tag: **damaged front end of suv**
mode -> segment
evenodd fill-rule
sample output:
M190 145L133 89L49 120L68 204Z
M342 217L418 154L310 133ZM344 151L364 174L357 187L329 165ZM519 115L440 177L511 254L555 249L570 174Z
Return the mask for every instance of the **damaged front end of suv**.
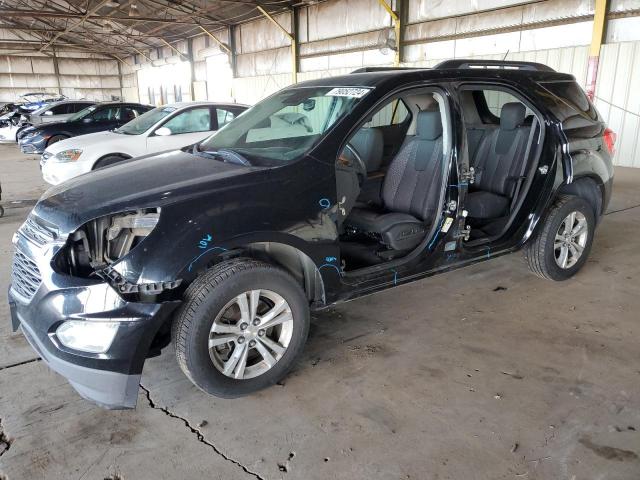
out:
M145 358L159 349L152 342L168 342L168 335L158 334L166 319L179 302L171 300L170 291L179 287L181 281L132 283L119 271L118 261L137 248L154 229L160 219L160 208L151 208L103 216L89 221L68 234L38 216L37 208L14 236L15 252L12 274L12 285L9 292L14 329L21 328L29 342L51 368L64 376L81 395L107 408L134 408L136 403L141 374Z

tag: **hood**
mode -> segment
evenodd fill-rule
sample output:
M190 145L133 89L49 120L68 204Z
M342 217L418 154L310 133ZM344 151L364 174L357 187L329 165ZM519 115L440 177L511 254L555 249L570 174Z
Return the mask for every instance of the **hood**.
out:
M70 138L54 143L47 148L46 151L54 155L62 151L72 148L79 149L83 149L90 145L94 146L98 143L103 142L113 141L121 138L124 135L117 134L110 131L102 131L104 132L99 132L82 135ZM52 125L50 123L42 125Z
M236 177L252 172L264 169L259 167L249 167L226 163L218 160L197 156L178 150L164 153L137 158L79 176L50 189L44 194L34 208L34 214L58 227L59 233L65 235L71 233L88 221L101 216L139 208L162 207L174 203L206 195L214 190L236 186Z

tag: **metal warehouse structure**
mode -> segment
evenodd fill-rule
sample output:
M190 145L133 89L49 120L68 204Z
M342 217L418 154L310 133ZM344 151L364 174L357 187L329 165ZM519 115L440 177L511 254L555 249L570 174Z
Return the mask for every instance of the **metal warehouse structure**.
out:
M0 3L0 101L14 100L17 95L36 90L62 93L72 98L106 99L119 98L159 104L177 100L230 100L252 103L293 82L345 73L362 66L393 65L428 67L444 59L460 57L533 60L575 75L579 82L595 95L596 105L619 136L616 164L640 167L640 31L640 0L488 0L483 2L416 0L354 0L300 1L201 0L185 1L149 0L99 0L79 1L47 0L5 0Z

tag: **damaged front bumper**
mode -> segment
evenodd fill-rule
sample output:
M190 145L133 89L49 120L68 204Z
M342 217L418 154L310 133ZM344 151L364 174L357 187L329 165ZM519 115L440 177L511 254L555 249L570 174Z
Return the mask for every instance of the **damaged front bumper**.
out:
M80 395L106 408L115 409L135 407L142 368L154 336L179 302L146 303L125 301L106 281L84 279L56 273L51 267L51 261L60 245L53 243L38 244L19 233L14 240L16 246L9 297L14 330L20 328L33 348L52 369L66 378ZM113 322L117 324L116 334L105 353L92 353L69 348L62 344L56 332L65 321L100 322Z

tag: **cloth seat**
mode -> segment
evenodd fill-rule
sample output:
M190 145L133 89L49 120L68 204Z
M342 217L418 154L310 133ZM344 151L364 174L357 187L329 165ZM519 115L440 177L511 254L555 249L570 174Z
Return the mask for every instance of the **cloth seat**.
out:
M443 150L442 145L442 125L439 111L421 111L417 117L416 136L406 143L393 160L385 177L382 190L382 199L384 204L382 208L367 207L353 208L344 224L354 231L375 235L380 242L392 250L406 250L414 248L423 240L427 230L427 223L433 219L438 208L442 171Z
M512 198L522 170L530 126L524 126L526 109L522 103L516 102L503 104L500 120L500 127L483 138L472 161L476 174L473 190L467 196L466 208L471 218L484 219L498 218L508 214Z

